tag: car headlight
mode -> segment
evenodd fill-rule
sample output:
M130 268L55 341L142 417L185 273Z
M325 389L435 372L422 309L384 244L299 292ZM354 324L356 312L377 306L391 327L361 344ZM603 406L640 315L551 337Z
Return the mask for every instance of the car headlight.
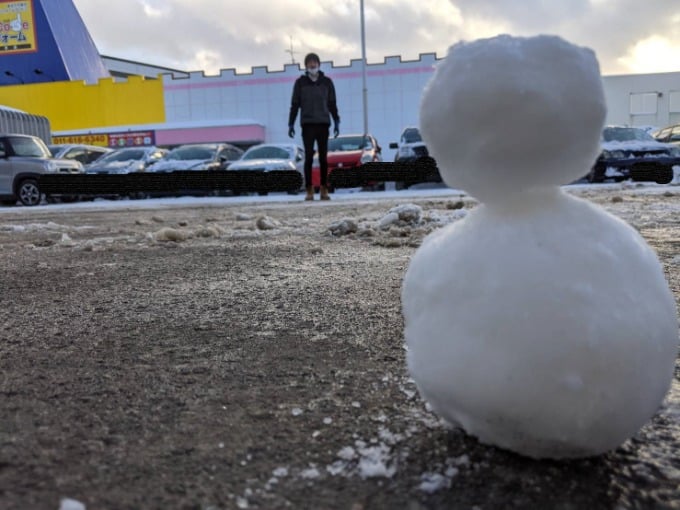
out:
M360 161L362 164L367 163L373 161L373 156L371 153L367 152L365 152L362 156Z
M56 162L52 160L48 160L46 161L45 162L45 170L48 172L57 172L58 170L58 166Z
M626 157L624 151L619 150L615 150L611 151L605 150L602 154L603 158L608 159L623 159Z

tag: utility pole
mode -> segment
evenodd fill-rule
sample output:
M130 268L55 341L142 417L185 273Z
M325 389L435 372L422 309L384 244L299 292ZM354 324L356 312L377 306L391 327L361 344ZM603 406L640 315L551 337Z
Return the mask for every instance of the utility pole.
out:
M364 135L368 135L368 122L367 99L366 70L366 64L367 66L366 57L365 30L364 11L364 0L360 0L360 11L361 33L362 61L362 86L363 108L363 121Z
M289 49L284 50L285 52L290 54L291 58L291 63L294 64L296 63L294 56L297 52L296 53L293 49L293 45L292 36L288 36L290 37L290 45Z

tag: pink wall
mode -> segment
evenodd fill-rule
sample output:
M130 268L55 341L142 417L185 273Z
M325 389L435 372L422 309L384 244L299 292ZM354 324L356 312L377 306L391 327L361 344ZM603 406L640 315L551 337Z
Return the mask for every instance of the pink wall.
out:
M159 145L170 145L187 143L216 142L227 140L231 142L263 142L265 139L265 130L264 126L256 125L242 125L240 126L208 127L201 128L163 129L156 130L156 143Z

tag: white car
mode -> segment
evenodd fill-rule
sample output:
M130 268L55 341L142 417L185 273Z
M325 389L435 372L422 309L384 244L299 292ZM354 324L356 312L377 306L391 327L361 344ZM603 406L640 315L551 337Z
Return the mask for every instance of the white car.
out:
M102 157L93 163L86 166L86 173L93 174L125 174L146 171L148 167L160 160L168 151L154 146L149 147L133 147L121 148L113 151Z
M168 172L186 170L196 170L200 171L209 170L224 170L228 168L232 161L239 159L243 153L241 149L230 144L222 143L204 143L202 144L188 144L182 145L171 150L159 161L150 167L147 171L154 172Z
M106 147L81 144L50 144L48 148L54 159L70 159L78 161L85 165L90 164L113 150Z
M304 184L304 164L305 154L303 148L295 144L260 144L251 147L247 150L240 159L234 162L229 166L228 170L247 170L269 172L288 170L297 170L301 175Z

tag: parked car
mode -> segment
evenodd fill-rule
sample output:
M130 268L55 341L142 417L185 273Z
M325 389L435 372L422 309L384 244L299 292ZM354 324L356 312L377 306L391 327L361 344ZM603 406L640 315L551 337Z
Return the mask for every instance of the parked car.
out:
M420 163L425 164L434 168L434 170L428 174L427 181L442 182L441 178L434 159L430 155L426 145L423 140L418 127L413 126L409 126L404 128L400 136L399 142L393 142L388 146L392 149L398 149L394 159L395 163ZM404 182L396 182L396 189L408 188L409 184Z
M676 124L655 131L651 133L654 138L658 141L664 143L671 143L680 146L680 124Z
M52 144L47 146L52 156L53 157L59 159L71 159L79 161L84 165L87 165L97 160L101 157L112 151L112 149L106 147L82 144Z
M149 147L130 147L117 149L110 152L93 163L85 167L86 173L97 174L123 174L146 171L148 167L159 161L169 150L151 146Z
M388 146L392 149L397 149L397 153L394 162L412 162L423 157L429 157L429 153L425 143L422 139L419 128L411 126L404 128L400 136L399 142L393 142Z
M188 144L182 145L171 150L160 160L147 170L157 172L169 172L181 170L226 170L232 162L239 159L243 154L243 150L233 145L224 143L203 143L201 144Z
M67 159L58 159L52 158L50 151L40 138L29 135L0 133L0 199L3 204L14 204L18 199L24 206L34 206L40 204L42 197L39 184L39 175L47 173L84 173L84 167L79 161Z
M327 160L328 162L328 175L330 176L333 170L340 168L350 168L359 166L365 163L382 161L382 150L375 137L369 134L365 135L359 134L348 134L329 139ZM312 174L312 184L317 191L320 186L320 170L318 156L316 154L313 161ZM370 186L378 186L378 183L371 183ZM334 192L333 188L329 186L329 191Z
M248 148L239 160L234 162L229 166L228 170L247 170L267 172L272 172L286 170L295 170L300 173L304 182L303 166L304 164L304 149L298 145L292 144L283 144L268 143L266 144L259 144ZM266 191L259 194L266 195Z
M673 167L680 164L680 148L672 144L659 142L643 129L633 127L615 126L606 126L602 132L602 151L590 172L586 177L589 182L603 182L608 179L619 181L630 179L638 181L653 181L659 183L669 183L673 178Z

